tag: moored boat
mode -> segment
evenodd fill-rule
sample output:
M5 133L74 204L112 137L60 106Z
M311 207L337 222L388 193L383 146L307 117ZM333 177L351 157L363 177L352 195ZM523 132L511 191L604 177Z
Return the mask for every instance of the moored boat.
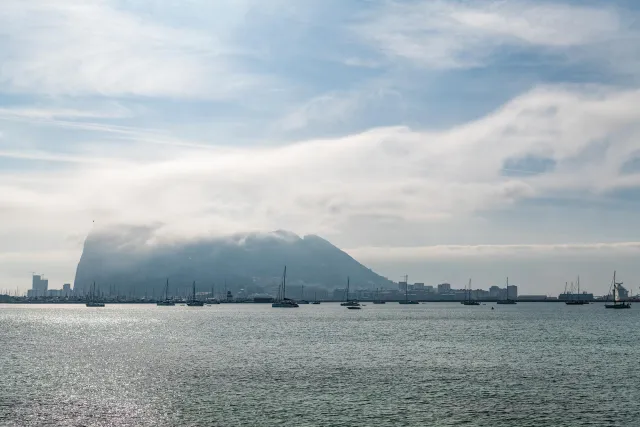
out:
M190 307L202 307L204 306L204 302L196 299L196 287L195 282L194 280L192 287L192 299L189 301L187 301L186 305Z
M89 298L85 305L87 306L85 307L105 307L104 303L97 300L95 286L95 282L93 282L92 289L91 287Z
M620 292L619 288L624 282L616 282L616 272L614 271L612 286L612 290L613 302L612 304L605 304L605 308L610 309L627 309L631 308L631 303L622 301L619 296Z
M508 290L509 286L508 278L507 276L506 284L505 295L505 299L497 301L497 304L504 305L513 305L518 303L516 301L509 298L509 294Z
M164 300L160 301L157 302L157 306L175 306L175 302L174 301L169 299L168 296L168 286L169 286L168 282L168 278L167 278L165 286L165 295Z
M461 304L469 306L477 306L481 304L477 301L472 299L471 296L471 277L469 280L468 289L466 289L466 293L465 298L461 303Z
M342 306L349 307L347 308L354 307L360 307L359 301L355 300L350 300L349 297L350 279L348 276L347 280L346 297L346 301L340 304Z
M418 304L420 303L418 301L410 300L408 298L408 275L405 275L405 300L403 301L398 301L400 305L401 304L405 304L409 305Z
M272 308L296 308L300 306L294 301L286 297L286 265L284 268L283 277L280 285L279 286L278 293L276 301L272 303Z

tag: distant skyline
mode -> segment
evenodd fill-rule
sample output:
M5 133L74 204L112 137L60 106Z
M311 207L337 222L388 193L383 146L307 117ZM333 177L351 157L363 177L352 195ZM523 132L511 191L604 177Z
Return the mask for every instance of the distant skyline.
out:
M567 0L465 1L426 0L380 1L301 0L296 2L245 0L170 2L106 0L5 0L0 7L0 267L0 289L29 289L32 271L45 273L53 288L73 280L84 239L95 224L157 224L157 235L147 243L245 231L282 229L323 236L378 273L396 282L406 273L412 282L465 284L470 276L479 287L503 283L507 275L523 294L557 294L579 274L583 288L599 295L607 291L614 268L634 294L640 283L640 111L640 3L629 0L603 2Z

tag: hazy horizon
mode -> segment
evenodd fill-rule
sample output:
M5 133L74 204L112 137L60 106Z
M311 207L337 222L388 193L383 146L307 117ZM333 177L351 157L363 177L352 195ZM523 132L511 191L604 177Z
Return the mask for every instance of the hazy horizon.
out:
M422 0L344 3L338 1L260 2L256 0L168 3L109 0L54 2L7 0L0 15L0 235L0 289L29 289L31 272L44 273L53 289L72 282L86 236L94 226L128 224L158 227L158 235L186 239L248 231L289 230L299 235L318 234L379 274L397 282L406 273L411 282L449 282L462 288L471 276L477 288L503 283L507 276L525 294L556 294L580 274L583 289L606 294L614 268L634 294L640 284L640 220L637 214L640 198L640 41L640 5L629 1L520 0L515 2Z

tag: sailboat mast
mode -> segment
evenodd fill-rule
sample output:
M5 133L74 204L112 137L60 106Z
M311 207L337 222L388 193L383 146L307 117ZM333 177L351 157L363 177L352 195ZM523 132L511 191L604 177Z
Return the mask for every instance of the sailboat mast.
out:
M405 275L405 302L408 302L408 275Z
M572 298L570 299L574 299L574 290L575 292L574 283L573 281L571 284L571 294Z
M286 299L286 266L284 267L283 282L283 300Z
M347 285L346 300L348 303L349 299L349 293L350 283L350 279L348 275L347 281Z
M193 281L192 290L192 300L195 301L196 299L196 292L195 281Z

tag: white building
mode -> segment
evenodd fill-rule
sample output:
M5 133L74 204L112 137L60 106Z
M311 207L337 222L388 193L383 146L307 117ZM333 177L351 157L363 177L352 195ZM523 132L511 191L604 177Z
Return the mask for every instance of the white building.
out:
M48 287L48 279L44 279L42 275L37 275L33 274L32 277L32 288L28 292L28 297L43 297L47 295Z

